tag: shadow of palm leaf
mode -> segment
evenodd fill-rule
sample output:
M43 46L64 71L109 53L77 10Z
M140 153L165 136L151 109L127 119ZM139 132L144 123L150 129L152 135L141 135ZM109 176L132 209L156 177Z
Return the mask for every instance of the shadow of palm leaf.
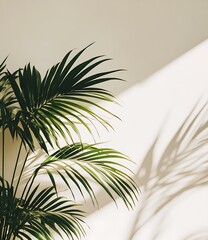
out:
M161 135L159 134L146 154L137 173L137 175L143 185L144 193L144 199L138 214L135 220L129 239L134 239L135 235L139 233L144 226L175 199L190 190L194 188L208 184L208 169L207 152L206 148L208 137L208 104L207 101L204 105L196 104L187 117L173 136L168 143L160 156L159 160L155 164L154 152L158 146ZM147 217L143 217L145 210L151 206L151 212ZM155 236L159 236L156 231ZM198 238L202 240L206 238ZM152 240L157 238L153 237Z
M196 233L192 234L189 236L183 239L184 240L207 240L208 239L208 235L207 231L203 231L200 233Z
M137 216L132 227L131 234L128 239L133 239L136 234L154 217L178 197L190 190L208 184L208 163L207 159L206 146L208 138L208 102L203 105L197 103L178 129L168 142L156 164L155 159L155 152L158 146L162 132L160 132L148 150L135 176L135 181L141 185L144 193L143 203L141 205ZM112 202L112 199L103 196L103 191L98 190L96 194L99 204L99 208L104 207ZM86 199L85 203L81 201L84 206L84 211L89 215L97 211L90 199ZM143 220L143 216L145 209L152 205L153 201L155 204L149 216ZM191 237L191 236L182 240L203 240L207 239L207 235L196 235L195 238ZM156 231L152 240L154 240L159 237L160 233ZM155 199L157 199L156 204Z

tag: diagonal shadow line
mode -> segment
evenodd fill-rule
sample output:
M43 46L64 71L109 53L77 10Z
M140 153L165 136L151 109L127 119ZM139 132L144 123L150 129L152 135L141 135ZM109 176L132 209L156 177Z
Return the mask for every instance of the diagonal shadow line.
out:
M142 186L146 195L144 204L141 207L135 220L129 235L129 240L133 239L134 235L140 231L150 220L175 199L189 190L203 185L207 185L208 181L207 171L208 173L208 164L205 153L194 156L199 150L203 149L207 142L208 113L208 104L207 102L198 110L199 101L193 108L174 135L170 140L164 150L160 158L157 168L153 171L154 161L154 152L157 147L161 132L159 133L147 152L134 178L135 182ZM146 221L141 222L142 215L150 202L156 197L157 191L162 190L163 198ZM112 199L103 197L103 192L101 189L96 195L99 202L99 210L112 202ZM88 215L92 214L98 210L92 203L90 199L80 203L84 206L83 209ZM174 184L178 184L183 179L187 177L187 176L192 177L186 185L181 187L173 193L169 193ZM206 167L201 170L196 172L196 164L204 166ZM175 181L172 177L171 173L174 173ZM159 231L156 235L154 236L159 236ZM184 162L186 166L183 166ZM155 238L151 239L155 240Z
M194 141L208 126L208 121L204 124L199 127L195 126L196 122L201 118L201 116L207 107L207 103L193 116L194 112L197 107L198 103L197 103L169 142L167 146L162 155L157 168L157 175L160 176L157 183L150 188L157 190L161 186L170 186L180 180L173 181L169 180L169 182L164 183L162 178L166 177L171 170L170 168L176 168L186 158L206 144L206 141L202 141L197 145L191 146L190 150L190 143ZM159 133L155 140L149 149L138 171L135 175L134 179L140 186L142 182L144 190L149 190L148 182L155 180L155 176L151 176L152 172L153 165L154 159L153 155L159 139L160 135ZM204 179L204 174L206 174L206 170L201 172L203 178L196 178L199 176L197 175L195 180L191 181L189 186L185 186L176 192L163 199L163 201L155 211L154 214L155 215L178 196L192 188L199 186L208 182L208 178ZM87 215L90 215L111 203L112 203L112 199L107 197L103 197L103 191L101 190L96 194L99 204L98 208L92 205L90 198L80 204L83 205L83 210L86 211ZM191 140L181 152L180 147L182 143L192 131L192 127L196 127L194 134L192 133L193 136L189 136ZM184 174L181 173L181 178L191 173L184 170ZM139 216L144 212L145 207L142 207L139 212ZM154 196L154 194L149 194L148 197L149 198ZM132 231L132 235L140 229L136 229L136 231ZM166 170L163 172L163 166L166 166ZM138 216L135 222L140 221ZM140 172L145 173L141 176ZM132 229L134 229L136 225L136 222L134 226ZM114 198L118 199L117 197Z
M183 240L207 240L208 238L208 231L203 231L196 233L192 233L192 234L184 238Z
M199 101L191 111L187 117L172 138L168 143L161 156L158 164L155 170L152 168L154 160L153 154L157 146L160 136L159 134L155 141L149 149L137 173L137 176L143 184L144 190L146 193L144 203L141 207L133 225L129 239L131 239L154 217L163 209L175 199L191 189L208 184L208 178L207 174L208 170L208 162L206 158L206 153L204 149L207 143L208 111L208 104L207 102L198 110ZM141 218L145 210L151 202L156 198L159 191L162 196L154 210L146 220L142 222ZM187 180L186 184L179 187L173 192L171 192L173 187L180 184L185 178ZM141 175L142 171L146 173L142 177ZM200 154L199 152L203 150Z
M161 177L164 175L166 175L165 172L161 171L162 166L172 159L174 159L177 154L177 150L179 152L180 144L184 138L185 139L187 134L191 129L191 128L198 119L200 114L206 106L208 104L204 104L204 105L192 120L189 124L186 131L184 133L184 129L188 122L192 116L194 109L192 110L178 130L168 144L162 155L161 160L158 165L158 169L157 170ZM159 139L159 134L149 149L138 171L135 175L134 179L140 186L142 182L142 184L144 189L147 189L148 187L146 183L152 180L151 174L153 166L153 157L156 146ZM103 207L104 207L112 202L112 199L104 197L103 196L103 192L101 189L96 195L98 199L99 203L99 209ZM97 211L97 207L96 209L91 203L90 199L82 203L84 207L84 209L88 214L88 215L92 214ZM201 131L197 134L195 132L195 137L205 129L201 127ZM197 150L201 146L197 146L195 150ZM142 177L141 177L140 173L142 172L144 173ZM198 104L196 104L194 108L196 108ZM184 188L184 192L186 190L185 186ZM193 183L193 187L195 184L197 183ZM181 133L183 135L180 137ZM176 163L171 163L174 164L178 164ZM182 153L180 153L181 157Z

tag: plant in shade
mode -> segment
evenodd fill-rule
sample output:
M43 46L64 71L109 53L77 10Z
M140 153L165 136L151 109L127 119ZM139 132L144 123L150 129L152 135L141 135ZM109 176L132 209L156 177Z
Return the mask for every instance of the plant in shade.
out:
M70 50L62 60L47 71L43 78L37 69L29 64L23 68L11 73L6 67L6 58L0 66L0 111L1 143L0 202L0 240L29 239L55 239L53 235L57 234L63 239L79 239L85 234L83 217L84 213L77 204L75 196L78 191L83 197L87 196L91 198L93 204L97 204L96 194L93 186L92 181L101 186L106 193L115 201L118 196L123 200L127 208L133 208L138 198L138 189L124 161L130 161L125 155L115 150L96 143L85 143L82 139L83 129L93 136L98 131L97 122L107 129L113 127L100 112L116 117L99 103L101 101L114 102L114 96L107 90L102 87L105 82L121 79L111 76L121 70L97 71L98 66L109 60L102 56L96 56L80 62L80 57L88 47L76 53ZM7 178L6 162L5 151L8 147L5 140L6 134L19 143L15 159L10 159L13 172L11 178ZM35 154L41 148L45 157L39 158L32 162L30 157L31 153ZM64 197L59 188L60 182L71 192L70 197ZM47 186L39 179L42 175L47 176L48 182ZM25 180L24 175L29 169L30 174ZM60 144L60 138L64 140L65 144ZM21 184L24 178L25 183Z

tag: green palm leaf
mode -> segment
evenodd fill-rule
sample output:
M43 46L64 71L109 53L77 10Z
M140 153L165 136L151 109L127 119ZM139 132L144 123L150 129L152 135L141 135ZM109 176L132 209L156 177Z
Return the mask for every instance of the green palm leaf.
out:
M73 142L76 135L81 142L81 134L77 124L83 125L89 133L93 135L93 129L96 129L95 121L98 122L107 129L112 127L106 119L90 109L93 106L102 111L115 117L111 112L104 108L93 100L114 101L113 95L105 89L95 86L98 84L113 80L121 80L110 75L121 70L115 70L95 73L96 67L111 59L104 58L101 56L97 56L75 65L76 62L82 54L89 46L79 52L69 60L73 51L68 52L61 62L55 65L48 71L43 79L35 67L31 67L29 63L23 70L19 70L17 79L15 75L8 73L7 75L16 99L19 104L19 109L16 108L16 113L12 122L14 127L11 130L12 136L19 135L34 151L34 144L32 136L35 136L42 148L46 151L48 150L46 142L53 147L58 143L57 138L61 137L67 141L68 137Z
M53 231L63 239L65 235L70 239L78 239L85 234L83 226L83 212L78 209L78 205L62 197L57 198L56 193L52 187L38 191L39 186L36 186L28 197L27 200L14 198L12 189L6 181L0 179L0 228L0 239L9 240L11 237L21 239L33 239L50 240L55 239L53 236Z
M68 145L58 150L39 165L30 180L31 181L39 174L43 173L48 175L52 185L56 190L56 177L59 176L73 194L69 180L75 185L84 197L84 190L88 193L94 203L96 202L96 198L94 190L90 184L89 177L99 184L111 198L115 201L116 195L120 197L128 208L132 208L138 199L138 189L135 183L130 176L130 170L124 165L124 161L128 161L127 157L114 149L108 148L99 148L94 144L92 145L77 143L76 144Z
M132 209L138 199L139 191L135 182L131 176L132 172L125 164L130 160L123 154L113 149L101 147L96 144L86 144L82 142L82 135L80 125L94 138L95 131L99 134L97 128L99 124L108 130L111 126L102 113L118 118L118 117L101 105L98 101L115 102L113 94L99 85L109 81L122 80L112 75L122 70L96 71L99 66L110 60L101 55L79 62L78 60L90 45L73 55L73 51L69 51L61 61L48 70L43 78L36 68L29 64L13 73L5 70L5 59L0 65L0 126L2 130L2 144L1 167L2 171L0 179L0 240L9 240L13 239L30 240L34 239L45 240L55 240L54 232L63 239L78 239L85 234L82 217L84 213L80 210L78 205L69 200L62 197L59 190L58 180L61 180L71 193L75 200L75 189L85 198L87 194L94 204L98 204L94 188L94 183L98 184L115 203L118 196L122 199L127 208ZM21 141L14 167L11 183L5 180L5 156L4 152L5 146L5 131L8 127L12 138L20 137ZM30 175L21 193L20 184L25 171L25 166L30 166L29 154L30 150L35 151L35 142L38 142L40 146L48 155L45 160L32 167ZM42 189L37 183L42 173L48 176L50 187ZM61 137L66 143L66 147L60 147L59 141ZM58 149L52 155L48 154L49 147ZM25 157L20 161L23 153L22 148L23 143L26 151Z
M5 63L7 58L6 57L0 65L0 127L4 126L2 127L6 128L7 127L11 128L12 126L11 122L14 112L16 108L14 104L17 102L14 94L10 87L9 81L5 70L6 66L6 64ZM17 73L16 71L13 75L13 78L16 78L16 73Z

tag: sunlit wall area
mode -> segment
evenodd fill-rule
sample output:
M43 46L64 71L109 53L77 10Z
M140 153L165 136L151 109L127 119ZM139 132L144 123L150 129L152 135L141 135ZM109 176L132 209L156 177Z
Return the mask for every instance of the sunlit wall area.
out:
M116 82L106 87L118 96L121 105L110 105L106 107L116 113L122 120L111 119L115 130L107 133L104 129L100 129L100 141L107 141L106 145L117 149L128 155L135 163L129 165L135 175L135 180L141 188L142 193L135 210L129 212L118 199L118 209L98 187L99 208L93 208L91 203L86 200L85 209L87 213L86 240L208 240L207 202L208 198L207 174L208 170L207 155L207 132L208 108L206 103L208 99L208 14L208 0L113 0L109 1L93 0L86 1L78 0L74 1L70 0L35 0L0 0L1 60L9 55L7 62L9 70L15 70L29 62L34 65L44 74L46 70L61 59L71 49L79 50L91 43L96 42L85 53L86 58L96 55L104 54L114 59L106 65L106 69L123 68L128 71L119 73L119 77L124 78L126 82ZM12 155L11 148L7 153Z
M119 216L119 222L121 231L123 231L126 218L131 230L128 236L119 238L135 240L139 239L152 240L164 240L168 239L175 240L207 239L208 233L208 224L207 220L208 180L207 144L208 98L208 70L207 66L208 56L208 41L205 41L199 45L171 63L148 79L144 83L138 84L119 95L123 103L123 108L120 112L123 122L117 126L115 134L110 137L114 144L128 155L137 163L135 170L136 175L135 178L140 185L143 193L138 208L135 212L128 215ZM112 212L112 205L107 208L108 215ZM96 215L93 215L94 221L102 228L96 220ZM111 223L108 228L111 229ZM119 239L118 235L115 239Z

